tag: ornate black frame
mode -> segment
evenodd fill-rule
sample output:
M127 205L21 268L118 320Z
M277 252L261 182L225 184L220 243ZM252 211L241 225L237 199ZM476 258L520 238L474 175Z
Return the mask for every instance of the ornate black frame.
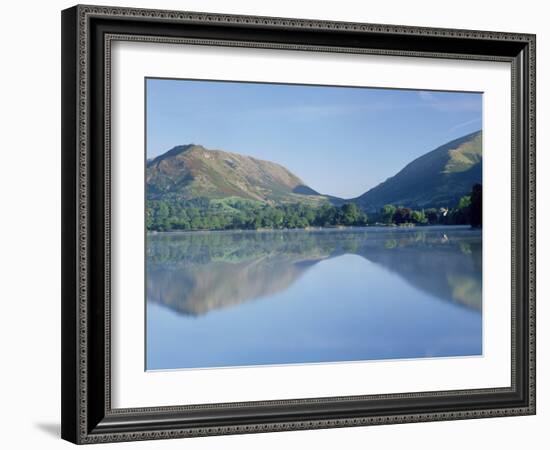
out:
M226 15L79 5L62 12L62 437L76 444L258 432L535 414L535 35L523 34L245 16ZM113 40L127 40L303 50L500 61L510 62L512 67L512 336L512 385L504 388L346 397L337 397L207 405L193 405L131 409L112 409L110 398L110 45Z

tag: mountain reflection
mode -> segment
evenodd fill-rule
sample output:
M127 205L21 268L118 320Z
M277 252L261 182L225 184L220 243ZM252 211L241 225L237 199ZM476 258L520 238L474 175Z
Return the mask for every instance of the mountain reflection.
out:
M266 297L286 290L310 268L322 260L348 254L358 255L398 275L414 287L442 300L455 302L477 310L481 310L481 232L466 228L432 227L409 229L378 228L310 231L235 232L204 232L149 235L147 239L147 301L158 302L186 315L200 315L215 310Z

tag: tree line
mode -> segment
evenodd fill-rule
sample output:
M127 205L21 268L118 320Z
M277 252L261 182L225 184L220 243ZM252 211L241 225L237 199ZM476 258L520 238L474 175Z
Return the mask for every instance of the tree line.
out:
M190 201L181 201L151 200L147 201L146 225L149 231L202 230L247 229L291 229L313 227L352 226L366 226L369 218L354 204L345 204L341 206L334 206L327 203L317 206L306 204L289 204L273 206L266 204L244 200L239 200L216 202L205 199L198 199Z
M430 208L419 210L415 210L411 208L389 204L383 206L374 220L389 225L415 224L416 225L434 225L438 224L447 225L470 225L474 227L482 227L482 186L476 183L472 188L471 193L460 198L457 204L454 208Z
M469 195L463 196L454 208L439 208L415 209L387 204L377 213L369 216L354 203L348 203L338 206L325 203L318 205L299 203L294 204L272 205L238 198L219 200L212 200L201 198L190 200L148 200L146 211L146 226L149 231L203 230L258 229L292 229L314 227L360 226L377 224L392 225L428 225L441 224L446 225L469 224L475 227L481 227L482 186L476 183Z

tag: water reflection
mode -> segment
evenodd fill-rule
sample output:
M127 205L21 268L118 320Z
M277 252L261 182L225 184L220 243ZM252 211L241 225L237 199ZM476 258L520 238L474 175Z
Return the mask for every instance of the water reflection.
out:
M186 233L149 235L147 241L147 298L149 302L165 305L183 315L198 316L216 310L264 298L286 290L321 261L348 254L360 256L402 278L411 286L441 300L460 304L473 310L481 311L481 231L461 227L428 227L409 229L378 228L310 231L226 232ZM402 295L406 298L409 293L405 290Z

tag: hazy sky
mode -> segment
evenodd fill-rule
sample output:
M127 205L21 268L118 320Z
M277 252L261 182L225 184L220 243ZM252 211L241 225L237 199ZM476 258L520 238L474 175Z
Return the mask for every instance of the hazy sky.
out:
M201 144L207 148L231 151L282 164L299 177L308 185L319 192L345 198L356 197L396 173L415 158L451 140L482 128L482 94L406 90L201 81L147 79L147 157L151 158L163 153L175 146L190 143Z

